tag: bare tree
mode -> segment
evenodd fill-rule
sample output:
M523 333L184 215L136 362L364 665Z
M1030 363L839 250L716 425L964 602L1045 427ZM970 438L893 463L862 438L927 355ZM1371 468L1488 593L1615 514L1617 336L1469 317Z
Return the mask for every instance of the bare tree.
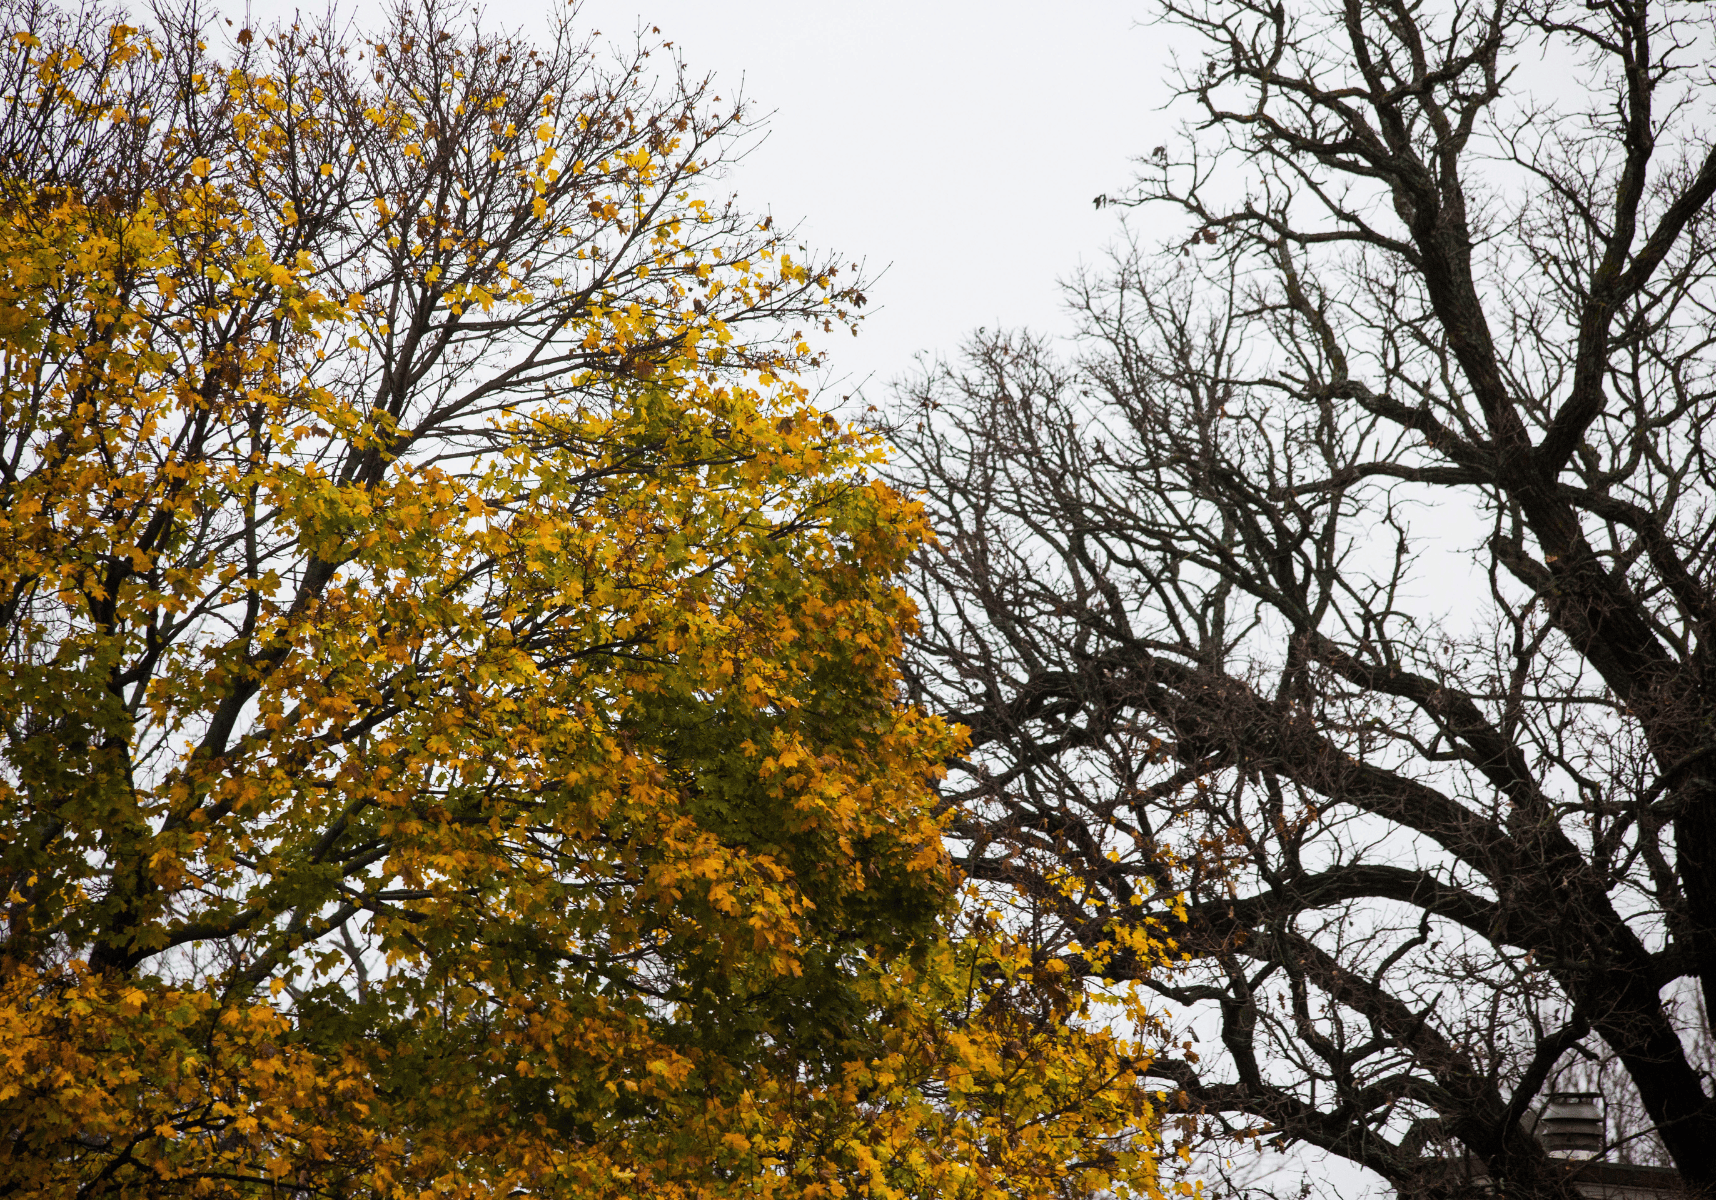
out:
M1716 315L1709 8L1634 0L1430 5L1402 0L1165 0L1166 19L1204 39L1209 52L1180 79L1197 115L1182 149L1157 147L1122 203L1185 219L1162 251L1136 243L1071 289L1083 332L1071 354L1025 335L979 334L963 360L907 384L896 430L899 476L925 492L943 542L921 565L925 630L912 655L921 695L972 729L972 748L947 785L968 872L1030 909L1042 946L1091 979L1136 980L1216 1034L1220 1052L1155 1062L1180 1103L1228 1135L1314 1145L1373 1170L1403 1194L1454 1194L1474 1170L1517 1196L1569 1195L1568 1174L1528 1132L1543 1091L1592 1063L1611 1062L1649 1128L1615 1131L1636 1161L1658 1152L1699 1193L1716 1186L1716 1125L1705 1016L1716 993L1716 697L1711 640L1716 634ZM1189 961L1165 978L1135 967L1138 936L1172 937Z

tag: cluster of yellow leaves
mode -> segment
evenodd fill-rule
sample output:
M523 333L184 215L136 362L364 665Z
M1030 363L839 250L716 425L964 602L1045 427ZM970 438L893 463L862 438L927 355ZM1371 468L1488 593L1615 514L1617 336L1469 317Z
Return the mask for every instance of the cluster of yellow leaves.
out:
M152 1189L169 1194L208 1194L209 1165L259 1161L262 1171L290 1183L302 1177L293 1158L307 1150L325 1164L345 1154L345 1170L370 1157L383 1137L367 1120L374 1091L361 1059L308 1053L293 1043L292 1023L268 1004L224 1005L207 990L163 988L157 983L101 980L80 969L44 974L14 963L0 980L0 1108L29 1141L56 1147L58 1160L49 1169L16 1152L6 1157L7 1184L37 1194L139 1190L126 1173L146 1167ZM230 1153L238 1144L260 1148L247 1156ZM211 1143L218 1128L229 1152Z
M575 1010L564 997L512 1000L492 1021L488 1068L396 1041L389 1056L357 1037L339 1049L309 1045L297 1021L268 1004L224 1005L208 992L98 980L79 970L52 980L9 971L0 998L0 1112L60 1152L51 1172L13 1151L5 1160L11 1182L28 1182L33 1194L224 1195L295 1189L402 1197L515 1195L822 1198L1003 1197L1107 1194L1161 1198L1153 1134L1161 1097L1141 1086L1147 1061L1126 1058L1110 1031L1078 1032L1090 1007L1045 1008L1016 954L981 940L960 946L944 940L910 966L864 961L859 993L872 1007L863 1025L827 1043L850 1054L820 1077L780 1068L783 1055L761 1055L734 1078L689 1048L649 1043L643 1069L613 1078L597 1119L568 1128L549 1111L518 1111L528 1093L578 1088L568 1069L623 1060L619 1014ZM413 1035L431 1041L447 1030L433 1022Z
M629 107L610 126L611 153L562 161L594 123L555 97L457 92L495 46L454 53L432 28L371 51L417 62L351 112L376 138L344 155L303 149L341 124L323 84L245 64L196 73L181 96L220 136L173 127L144 140L159 169L132 188L10 175L0 188L0 606L8 655L0 689L0 876L7 916L0 982L0 1177L32 1195L994 1196L1156 1188L1141 1063L994 930L957 935L931 785L958 732L901 702L894 660L913 611L895 578L926 533L916 507L870 477L878 445L816 410L790 373L807 348L741 348L732 329L790 293L814 316L831 286L771 243L711 243L708 208L680 188L691 161ZM135 118L110 87L119 72L196 55L116 25L101 62L28 32L13 40L36 107L90 140ZM476 228L485 220L536 247L528 262ZM359 207L328 188L388 175ZM449 122L469 117L472 142L434 148Z

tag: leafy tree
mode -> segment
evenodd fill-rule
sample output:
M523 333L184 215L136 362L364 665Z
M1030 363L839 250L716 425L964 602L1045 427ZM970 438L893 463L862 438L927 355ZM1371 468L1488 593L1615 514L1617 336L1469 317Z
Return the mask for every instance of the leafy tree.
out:
M683 72L652 86L646 46L608 66L599 43L528 45L408 4L379 37L350 42L330 26L235 32L170 12L147 33L90 11L13 8L0 87L0 621L5 633L0 770L0 1193L24 1195L996 1195L1155 1184L1145 1101L1127 1039L1068 1027L1089 1001L1045 982L1021 946L958 915L930 787L958 732L901 701L895 659L914 609L895 578L924 532L919 509L873 478L879 446L817 410L793 375L811 356L796 328L847 322L862 296L769 227L697 195L743 117Z
M1528 1129L1544 1095L1597 1061L1644 1123L1609 1129L1609 1152L1674 1166L1695 1193L1716 1189L1716 1103L1707 1019L1716 990L1716 707L1711 658L1716 629L1716 464L1712 458L1716 168L1709 7L1665 2L1426 4L1397 0L1164 0L1162 15L1202 51L1179 82L1195 124L1142 160L1136 189L1117 199L1166 222L1165 244L1136 243L1071 287L1081 331L1071 354L1029 335L979 335L966 358L908 387L899 478L925 491L942 544L922 558L926 619L909 666L924 702L972 729L972 749L949 784L965 871L1025 896L1042 951L1062 954L1072 972L1139 978L1185 1016L1204 1042L1151 1068L1219 1133L1315 1147L1369 1169L1402 1194L1571 1195L1573 1183ZM1174 975L1087 952L1178 893L1188 902L1172 933L1190 963Z

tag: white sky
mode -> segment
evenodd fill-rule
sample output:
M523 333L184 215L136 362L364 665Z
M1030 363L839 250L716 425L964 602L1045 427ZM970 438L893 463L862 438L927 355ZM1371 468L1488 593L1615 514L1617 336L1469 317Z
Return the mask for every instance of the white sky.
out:
M994 0L870 0L866 4L805 0L581 0L570 7L579 33L599 30L624 48L652 25L681 52L693 74L712 73L723 98L741 88L752 117L766 116L767 133L717 186L737 193L744 209L772 216L811 248L836 251L875 279L862 335L831 342L830 379L844 393L866 378L873 399L922 352L949 354L977 326L1064 329L1057 283L1083 262L1097 262L1120 233L1120 209L1095 210L1095 195L1125 191L1132 177L1131 159L1172 138L1163 29L1146 25L1149 0ZM568 6L539 0L476 0L486 26L539 36ZM324 0L229 0L223 10L259 27L301 11L316 12ZM392 0L339 0L360 29Z
M845 391L867 376L877 385L909 369L916 352L952 352L967 331L981 325L1060 326L1057 283L1083 260L1095 261L1119 231L1115 210L1094 210L1094 196L1123 189L1132 176L1129 160L1168 138L1161 30L1143 26L1143 0L1060 0L1056 3L877 0L868 3L768 0L585 0L576 22L628 40L642 21L675 42L693 70L714 72L721 96L740 83L754 114L770 113L768 134L725 181L745 206L799 228L801 240L863 262L877 281L862 336L833 343L831 364ZM485 11L505 25L541 29L551 8L502 0Z

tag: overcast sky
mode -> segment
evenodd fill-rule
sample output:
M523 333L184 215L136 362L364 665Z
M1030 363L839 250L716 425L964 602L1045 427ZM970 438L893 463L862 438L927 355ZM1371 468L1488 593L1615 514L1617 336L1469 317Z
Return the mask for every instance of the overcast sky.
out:
M715 72L721 94L741 83L754 113L769 113L769 133L725 181L749 208L771 211L780 224L798 223L804 240L865 262L877 279L863 335L834 344L833 365L849 378L883 381L908 369L916 352L948 352L976 325L1062 325L1056 283L1083 260L1096 261L1119 232L1114 210L1096 211L1092 198L1127 184L1132 157L1165 140L1167 86L1160 30L1143 25L1148 9L1136 0L1060 0L1056 3L875 0L867 3L767 0L586 0L576 21L628 39L641 22L659 27L696 70ZM511 0L486 9L507 24L540 28L548 9Z
M723 98L742 86L752 116L766 117L766 134L719 185L738 194L745 207L799 230L801 241L863 263L876 282L863 335L835 343L831 365L851 383L868 378L876 385L908 370L917 352L949 352L976 326L1064 327L1056 285L1083 261L1098 261L1120 231L1116 210L1093 208L1095 195L1123 190L1132 176L1131 159L1168 140L1172 121L1159 110L1169 97L1163 30L1149 26L1147 0L1058 0L1054 3L880 0L835 3L828 0L586 0L569 7L529 0L477 0L486 26L539 35L568 10L580 31L598 30L623 46L641 29L657 26L696 74L712 73ZM320 0L232 0L230 14L260 25L320 8ZM387 0L340 0L338 8L364 26Z

